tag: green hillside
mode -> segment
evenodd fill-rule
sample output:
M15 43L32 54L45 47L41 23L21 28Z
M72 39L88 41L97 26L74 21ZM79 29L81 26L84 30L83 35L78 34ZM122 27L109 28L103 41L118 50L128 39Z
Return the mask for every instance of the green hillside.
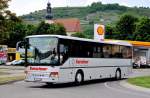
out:
M138 18L143 17L141 16L146 16L150 17L150 8L146 8L142 7L138 8L139 7L132 7L121 6L118 4L103 4L100 2L96 2L98 3L94 3L89 6L85 7L61 7L53 8L52 11L54 18L54 19L63 18L79 18L80 20L81 25L83 33L84 32L88 34L86 35L89 35L90 39L93 35L93 24L96 23L107 25L109 25L108 24L113 26L117 24L116 23L120 18L123 14L130 14ZM47 9L43 9L43 10L36 11L26 15L21 16L22 19L27 23L32 24L36 24L43 20L45 20L46 10Z
M150 9L148 8L136 8L138 7L131 8L123 6L121 6L117 4L103 4L100 2L96 3L94 3L90 6L84 7L65 7L53 8L52 11L53 15L55 19L60 18L73 18L71 17L79 18L81 20L81 24L99 23L106 24L110 24L114 23L118 20L119 16L125 13L133 14L134 15L138 17L139 16L146 16L150 17ZM21 16L25 21L33 23L37 23L37 22L45 19L46 11L46 9L44 9L42 10L36 11L26 15Z

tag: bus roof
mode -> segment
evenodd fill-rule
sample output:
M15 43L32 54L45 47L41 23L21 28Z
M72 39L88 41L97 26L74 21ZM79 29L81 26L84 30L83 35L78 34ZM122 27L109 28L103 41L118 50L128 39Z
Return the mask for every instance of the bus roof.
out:
M107 41L97 41L92 39L88 39L75 37L68 36L58 35L32 35L30 36L25 37L27 38L40 37L55 37L65 39L76 40L81 41L94 42L99 43L112 44L121 45L128 46L132 46L129 42L123 41L113 41L115 40L109 41L111 40Z

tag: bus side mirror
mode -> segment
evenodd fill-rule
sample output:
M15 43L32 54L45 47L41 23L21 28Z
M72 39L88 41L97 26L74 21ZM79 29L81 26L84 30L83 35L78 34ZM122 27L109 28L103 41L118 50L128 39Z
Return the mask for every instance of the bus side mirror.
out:
M27 41L23 40L25 41L21 41L17 42L16 46L16 50L19 51L21 49L25 49L25 46L28 50L29 46L29 43L28 45Z
M16 48L17 52L20 48L24 48L25 44L24 46L24 41L19 41L18 43L17 41Z

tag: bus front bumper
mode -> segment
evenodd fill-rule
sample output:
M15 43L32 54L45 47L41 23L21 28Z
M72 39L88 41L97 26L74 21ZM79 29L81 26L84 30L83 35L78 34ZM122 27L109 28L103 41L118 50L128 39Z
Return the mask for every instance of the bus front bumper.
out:
M59 77L57 76L58 77L54 76L50 76L47 74L41 74L43 75L39 74L27 74L25 80L27 82L36 82L47 83L45 82L53 83L57 83L59 81Z

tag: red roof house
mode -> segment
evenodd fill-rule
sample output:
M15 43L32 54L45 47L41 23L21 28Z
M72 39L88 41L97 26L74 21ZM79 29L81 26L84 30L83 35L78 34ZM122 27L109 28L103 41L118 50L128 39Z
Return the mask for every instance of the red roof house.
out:
M52 23L53 20L53 23L57 23L61 24L65 27L67 34L67 35L71 35L77 32L81 32L80 24L80 20L76 18L68 18L64 19L60 19L50 20L45 21L48 23Z

